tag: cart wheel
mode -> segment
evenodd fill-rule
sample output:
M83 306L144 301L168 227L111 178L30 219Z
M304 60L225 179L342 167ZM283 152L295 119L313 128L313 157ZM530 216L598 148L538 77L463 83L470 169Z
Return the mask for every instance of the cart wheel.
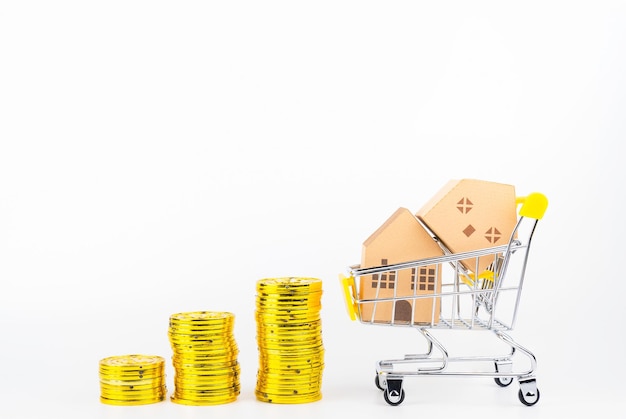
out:
M399 393L397 391L393 390L392 390L391 395L388 389L383 392L384 399L389 405L394 406L400 405L403 401L405 397L405 394L404 389L401 389Z
M533 406L539 401L540 395L538 388L534 393L528 392L525 395L521 388L518 393L518 396L521 403L527 406Z
M501 387L506 387L510 385L513 381L513 378L511 377L495 377L494 380L497 385Z
M375 383L376 387L380 390L384 390L384 389L380 384L379 376L378 373L375 377Z

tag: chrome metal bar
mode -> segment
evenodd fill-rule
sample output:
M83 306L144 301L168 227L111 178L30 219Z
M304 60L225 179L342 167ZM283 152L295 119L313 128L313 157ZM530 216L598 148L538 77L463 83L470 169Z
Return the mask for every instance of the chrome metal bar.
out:
M429 358L432 355L433 351L433 342L427 339L427 352L422 354L406 354L404 358L406 360L416 360Z
M513 340L510 336L500 331L496 331L495 334L502 340L508 344L513 348L520 351L520 352L528 357L530 362L530 369L522 374L517 375L524 376L531 376L534 372L536 370L537 364L536 358L534 354L530 351L518 343Z
M437 304L436 303L439 299L439 310L438 317L441 318L441 306L442 306L440 297L435 297L436 291L439 287L440 267L438 263L435 267L435 279L434 284L433 295L431 295L432 299L431 318L431 326L434 326L436 324L435 319L435 313ZM432 348L432 343L431 346Z
M397 282L399 270L394 270L396 271L391 271L390 270L389 275L391 275L391 272L394 272L394 277L392 282L390 276L387 279L387 287L388 287L393 283L393 296L394 299L392 303L391 322L393 324L395 324L395 316L397 300L397 286L396 282Z
M530 234L529 234L527 243L519 281L518 286L518 291L514 308L513 313L513 317L511 321L511 327L514 327L515 323L516 323L517 313L521 297L521 293L524 281L530 248L531 241L535 231L538 221L539 220L534 220L534 222Z
M379 296L381 284L381 278L379 274L377 277L377 285L375 295L375 301L373 304L371 318L371 323L374 323L377 305L378 304L375 302L379 300ZM372 281L374 278L373 273L372 275ZM358 299L357 302L358 304Z
M439 350L442 354L441 363L441 367L432 368L428 368L418 369L418 371L444 371L448 364L448 353L445 347L436 339L424 328L420 328L419 330L425 338Z
M457 295L470 295L475 293L471 289L467 291L456 291L452 292L438 293L426 295L417 295L414 299L426 299L436 297L448 296ZM392 301L396 299L407 299L412 300L414 297L408 294L407 296L395 297L378 298L370 299L357 299L354 301L360 304L374 303L379 302ZM519 289L516 287L507 287L500 290L501 291L514 291ZM493 293L493 290L487 290L485 291L478 291L481 293Z
M355 276L367 275L392 270L398 270L416 267L446 263L451 262L499 253L505 252L509 247L511 251L525 247L524 245L512 243L511 244L476 250L472 251L429 258L389 265L366 268L356 268L351 270L352 274Z

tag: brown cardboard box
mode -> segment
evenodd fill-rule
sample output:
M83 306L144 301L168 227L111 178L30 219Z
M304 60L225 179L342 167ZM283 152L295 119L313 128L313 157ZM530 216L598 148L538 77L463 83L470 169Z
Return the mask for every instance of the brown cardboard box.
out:
M456 253L502 245L507 243L517 222L516 207L516 199L514 186L494 182L471 179L463 179L450 181L415 214L442 242L451 252ZM482 272L493 260L493 256L486 256L479 259L478 272ZM472 272L476 271L476 263L475 259L463 261L464 266Z
M363 243L361 268L382 266L443 255L441 249L409 210L405 208L400 208ZM394 290L397 296L428 295L441 292L441 270L432 265L413 269L406 269L398 272L361 276L359 287L359 299L389 298L394 296ZM430 323L434 313L434 323L438 321L440 302L438 297L397 301L394 308L393 302L377 302L373 322L388 323L393 318L396 323L410 323L412 307L414 314L414 323ZM372 321L373 304L365 303L360 305L361 320Z

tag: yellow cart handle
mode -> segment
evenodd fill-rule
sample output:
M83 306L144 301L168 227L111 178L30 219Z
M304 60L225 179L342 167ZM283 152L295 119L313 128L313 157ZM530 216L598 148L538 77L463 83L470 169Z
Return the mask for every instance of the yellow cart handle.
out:
M358 308L356 302L356 287L355 280L354 276L346 277L342 274L340 274L340 281L343 289L347 311L351 320L354 321L356 320L357 312Z
M524 197L516 197L516 204L521 204L522 205L519 211L519 215L525 217L529 217L538 220L542 218L546 210L548 205L548 201L545 195L537 192L534 192Z

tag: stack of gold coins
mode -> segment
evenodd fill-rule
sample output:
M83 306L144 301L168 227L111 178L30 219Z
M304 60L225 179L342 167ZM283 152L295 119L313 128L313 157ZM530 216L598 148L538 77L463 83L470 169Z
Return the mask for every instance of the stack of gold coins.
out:
M255 314L257 326L257 341L259 353L259 366L255 393L258 400L273 403L305 403L320 400L322 396L321 392L322 374L324 366L324 351L321 333L321 319L320 314L321 306L322 284L321 279L296 277L264 279L257 281L256 309Z
M169 338L173 352L172 358L175 371L175 389L171 397L172 401L179 404L194 405L211 405L228 403L234 401L240 393L240 368L237 357L239 352L233 333L234 325L234 314L226 312L199 311L174 314L170 316Z
M102 403L113 405L138 405L154 403L163 401L167 393L165 375L165 359L159 356L141 355L121 355L102 359L99 363L99 370L101 393L100 399Z

